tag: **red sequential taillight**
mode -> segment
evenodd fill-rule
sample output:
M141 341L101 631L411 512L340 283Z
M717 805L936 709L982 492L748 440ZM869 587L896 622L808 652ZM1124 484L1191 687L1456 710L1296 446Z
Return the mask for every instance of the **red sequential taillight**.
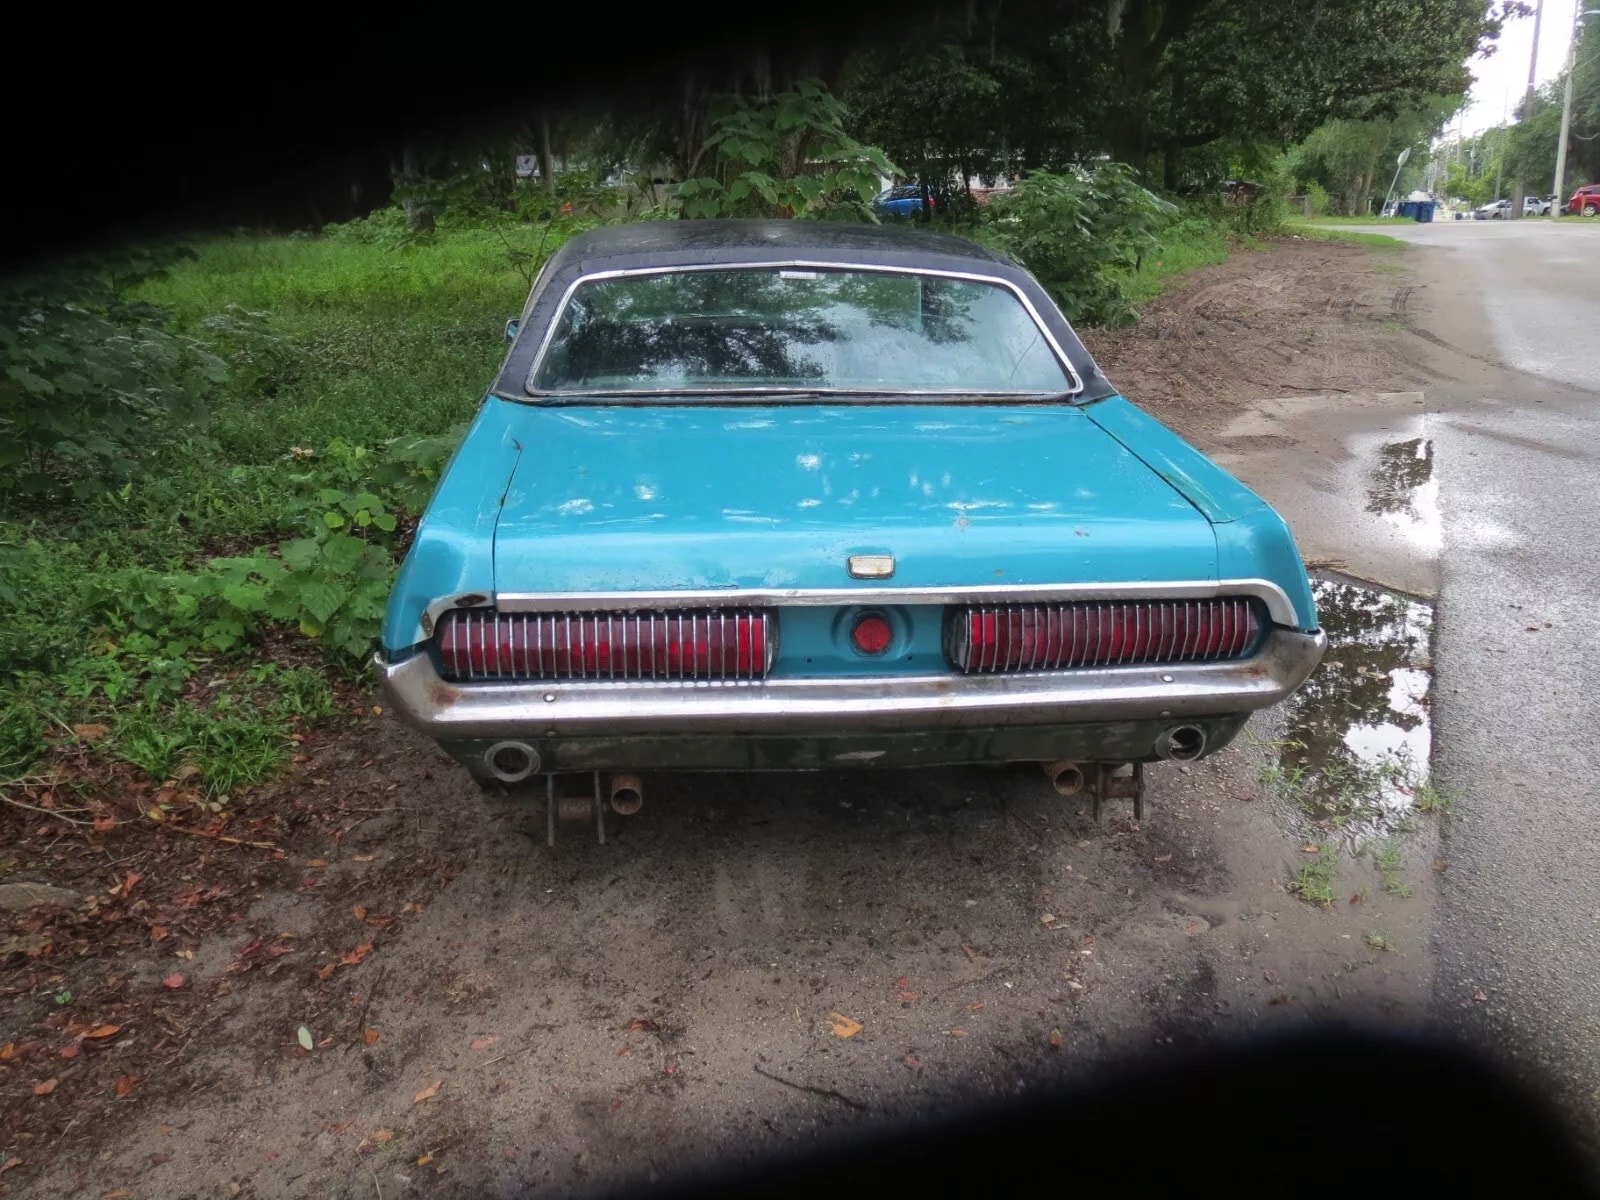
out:
M748 680L764 678L770 668L774 644L772 612L758 609L687 609L646 612L504 613L489 610L450 610L439 619L434 640L445 678L457 681L490 680Z
M1244 657L1257 647L1264 624L1259 602L1246 596L1215 599L967 606L951 610L947 626L946 653L953 667L973 674L1129 664L1183 663Z

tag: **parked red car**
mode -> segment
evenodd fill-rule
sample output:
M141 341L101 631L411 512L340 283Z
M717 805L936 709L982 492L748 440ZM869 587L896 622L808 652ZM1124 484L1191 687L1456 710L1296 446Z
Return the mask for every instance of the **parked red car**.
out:
M1577 188L1565 206L1565 212L1570 215L1595 216L1600 213L1600 183L1594 183Z

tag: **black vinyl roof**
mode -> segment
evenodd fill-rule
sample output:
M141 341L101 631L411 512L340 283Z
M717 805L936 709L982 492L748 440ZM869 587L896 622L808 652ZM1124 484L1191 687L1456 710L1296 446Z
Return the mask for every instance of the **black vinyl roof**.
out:
M869 262L874 254L889 253L900 263L908 256L927 256L926 266L942 265L970 269L976 264L1005 264L1007 260L976 243L957 236L904 227L805 219L673 219L606 225L576 236L563 247L557 257L582 261L585 272L606 269L610 260L620 260L614 265L638 266L641 260L660 254L664 265L682 263L687 255L704 254L713 260L753 253L765 255L847 254L850 258Z

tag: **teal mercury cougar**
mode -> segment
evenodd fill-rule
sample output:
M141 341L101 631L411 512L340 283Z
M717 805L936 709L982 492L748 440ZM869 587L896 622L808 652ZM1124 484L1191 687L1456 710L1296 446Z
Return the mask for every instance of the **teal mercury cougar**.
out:
M552 835L557 814L638 810L641 771L778 770L1038 763L1060 793L1141 801L1144 763L1196 759L1225 747L1255 711L1286 699L1316 667L1324 647L1306 571L1288 527L1269 505L1115 390L1036 279L972 241L927 232L816 221L681 221L609 226L572 239L547 263L508 333L509 353L427 509L391 594L376 663L394 708L490 789L529 784L548 797Z

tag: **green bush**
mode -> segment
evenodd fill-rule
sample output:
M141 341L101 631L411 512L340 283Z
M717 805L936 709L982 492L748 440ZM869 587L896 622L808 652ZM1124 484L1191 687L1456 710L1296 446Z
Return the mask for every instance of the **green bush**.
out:
M1127 280L1161 245L1161 232L1171 226L1180 210L1137 183L1135 173L1125 165L1110 162L1089 173L1061 174L1038 170L1029 173L1011 192L988 205L986 222L978 232L981 239L1014 258L1036 275L1071 320L1092 324L1126 323L1135 317Z
M845 131L845 107L816 81L808 80L787 91L758 102L731 100L716 118L714 131L705 142L716 154L712 175L686 180L679 189L683 215L690 217L812 217L872 221L870 202L878 190L880 177L899 173L879 148L863 145ZM804 161L821 166L819 173L801 173L797 166Z
M180 247L83 258L5 285L0 300L0 499L8 493L38 498L85 497L131 474L137 462L163 442L183 436L203 421L206 396L227 377L228 366L207 341L173 331L167 311L133 296L139 285L162 276L171 261L194 254ZM216 313L205 324L204 332L250 337L249 313Z

